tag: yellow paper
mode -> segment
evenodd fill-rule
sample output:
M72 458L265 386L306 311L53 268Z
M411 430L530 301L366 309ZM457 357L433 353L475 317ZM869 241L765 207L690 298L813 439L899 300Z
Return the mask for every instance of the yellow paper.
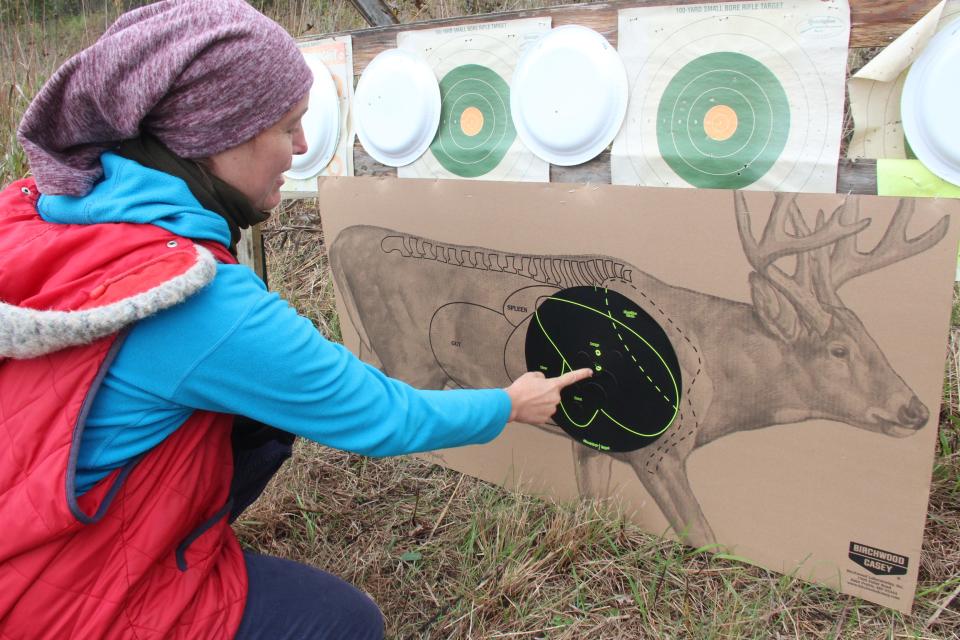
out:
M960 186L952 184L943 180L932 173L919 160L905 159L878 159L877 164L877 186L878 194L883 196L960 198ZM958 251L957 269L955 279L960 282L960 251Z
M908 197L937 197L960 198L960 186L952 184L943 180L932 173L919 160L905 159L878 159L877 164L877 185L878 195Z

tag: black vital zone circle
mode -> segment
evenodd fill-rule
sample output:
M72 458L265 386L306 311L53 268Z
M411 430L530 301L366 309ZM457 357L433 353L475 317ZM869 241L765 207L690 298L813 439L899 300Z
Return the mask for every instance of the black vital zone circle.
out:
M566 388L561 394L561 405L552 419L577 441L603 451L630 451L646 446L662 435L677 418L682 386L679 363L674 350L664 330L651 316L631 300L614 291L596 287L576 287L560 291L546 299L537 308L527 330L525 352L527 368L552 377L575 369L589 367L595 371L591 378Z

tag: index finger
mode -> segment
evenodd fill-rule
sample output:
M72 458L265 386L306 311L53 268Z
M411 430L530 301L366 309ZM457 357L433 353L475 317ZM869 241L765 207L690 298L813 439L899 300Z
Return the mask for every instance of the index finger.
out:
M559 388L563 388L567 386L583 380L592 376L593 370L589 368L583 368L581 369L573 370L553 379L558 385Z

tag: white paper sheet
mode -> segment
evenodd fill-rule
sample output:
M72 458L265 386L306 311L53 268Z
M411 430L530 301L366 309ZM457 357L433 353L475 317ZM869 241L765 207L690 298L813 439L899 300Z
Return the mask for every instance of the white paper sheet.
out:
M960 0L944 0L935 6L930 12L876 56L848 80L851 111L855 126L853 137L847 151L847 157L853 158L900 159L913 157L905 141L900 116L900 102L904 83L910 67L936 32L960 16Z

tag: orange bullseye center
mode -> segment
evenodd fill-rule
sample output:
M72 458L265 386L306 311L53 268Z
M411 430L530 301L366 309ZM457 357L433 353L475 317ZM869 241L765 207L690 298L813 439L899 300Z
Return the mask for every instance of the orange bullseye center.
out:
M476 135L483 129L484 119L482 112L476 107L469 107L460 114L460 126L463 133L467 136L471 137Z
M713 140L718 141L724 141L733 136L737 129L738 123L737 113L730 107L726 105L716 105L709 109L705 115L703 124L706 135Z

